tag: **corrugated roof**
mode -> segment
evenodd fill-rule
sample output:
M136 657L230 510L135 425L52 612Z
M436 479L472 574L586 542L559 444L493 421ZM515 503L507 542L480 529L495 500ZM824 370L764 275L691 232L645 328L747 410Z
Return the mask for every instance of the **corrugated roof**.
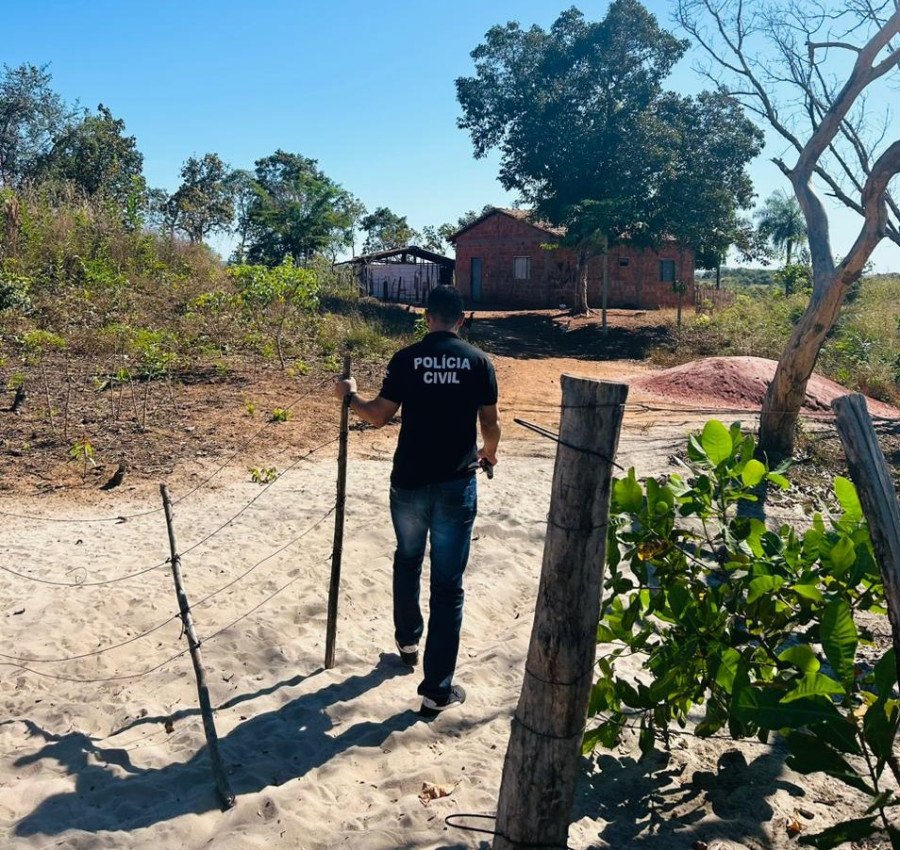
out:
M357 256L335 265L373 262L384 259L405 254L411 255L434 263L451 267L455 266L455 260L420 247L414 245L410 245Z

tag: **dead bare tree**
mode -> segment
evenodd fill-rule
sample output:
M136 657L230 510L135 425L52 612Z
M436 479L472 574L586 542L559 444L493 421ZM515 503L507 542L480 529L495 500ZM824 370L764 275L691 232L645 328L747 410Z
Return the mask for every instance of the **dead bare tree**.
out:
M794 0L774 5L764 0L678 0L676 19L709 57L702 71L784 140L786 151L772 160L790 181L806 218L814 286L807 310L794 328L764 399L760 424L760 448L771 458L782 458L792 451L797 418L821 347L837 319L850 285L857 281L876 246L884 237L900 245L900 208L888 190L892 179L900 170L900 140L887 140L890 118L884 96L879 125L869 105L895 81L900 60L900 0L846 0L840 3ZM837 263L832 250L829 217L820 190L862 216L862 225L848 253ZM792 166L785 159L796 156Z

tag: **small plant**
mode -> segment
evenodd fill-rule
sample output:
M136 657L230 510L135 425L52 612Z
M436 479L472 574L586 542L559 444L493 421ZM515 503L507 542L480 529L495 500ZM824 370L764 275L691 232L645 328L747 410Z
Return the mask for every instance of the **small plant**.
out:
M257 404L253 401L249 399L245 401L244 405L248 415L254 417L257 410Z
M280 476L275 467L250 467L249 470L251 481L258 484L267 484L275 481Z
M323 369L327 372L340 372L342 369L342 359L336 354L328 354L323 360Z
M288 422L292 417L292 411L288 408L275 407L272 412L271 421L278 422Z
M308 375L310 373L311 369L310 365L305 361L301 360L296 360L287 370L287 374L291 377L295 377Z
M81 440L72 445L68 451L68 455L71 461L81 463L82 465L82 480L86 478L88 466L96 466L94 458L95 451L87 436L83 436Z
M414 334L416 339L419 340L424 339L428 332L428 327L427 320L424 313L416 319L414 327Z
M900 804L885 773L900 782L900 766L893 752L900 716L893 648L871 661L856 652L861 644L873 642L860 613L884 614L884 588L856 491L849 479L835 478L836 513L816 514L809 529L801 533L786 524L773 531L760 520L740 515L739 503L757 501L760 486L790 487L782 469L770 470L754 457L755 441L736 424L729 429L713 420L690 439L685 474L639 482L632 471L614 483L611 503L607 579L597 641L613 645L598 663L600 674L591 694L590 713L601 722L585 735L585 749L615 746L626 727L636 729L641 753L649 753L660 739L667 744L672 723L683 728L699 706L704 714L695 731L701 737L727 732L734 739L782 734L789 750L788 765L803 774L820 772L868 795L870 804L861 817L800 839L800 843L828 849L846 841L887 834L893 847L900 847L900 833L888 811ZM641 654L644 674L636 681L616 668L620 657Z

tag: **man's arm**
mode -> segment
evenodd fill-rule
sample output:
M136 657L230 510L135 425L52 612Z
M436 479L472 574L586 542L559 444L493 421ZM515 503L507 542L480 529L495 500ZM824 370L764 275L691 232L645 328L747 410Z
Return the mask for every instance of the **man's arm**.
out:
M497 451L501 434L501 429L497 404L479 406L478 413L481 433L483 441L483 447L478 451L478 456L485 459L494 466L497 462Z
M377 428L381 428L389 422L399 409L399 403L384 398L379 396L370 401L366 401L356 394L356 382L354 378L347 379L336 379L334 387L334 395L342 401L347 395L351 395L350 407L358 417Z

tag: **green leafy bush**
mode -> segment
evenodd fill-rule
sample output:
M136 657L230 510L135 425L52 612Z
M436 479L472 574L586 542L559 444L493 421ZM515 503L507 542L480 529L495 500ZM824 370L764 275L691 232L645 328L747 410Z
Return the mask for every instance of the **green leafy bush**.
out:
M29 277L8 272L0 272L0 311L11 310L18 310L24 312L30 311L32 304L29 295L32 282Z
M757 501L760 486L790 487L782 469L770 470L754 457L754 439L714 420L690 440L684 473L638 482L633 470L613 483L605 596L597 641L614 646L599 662L600 674L591 694L590 713L598 722L585 736L585 749L614 746L627 726L637 728L643 753L668 739L670 725L686 726L691 709L702 705L705 714L694 732L703 737L725 730L734 738L782 733L790 752L788 764L800 773L821 772L868 795L872 804L860 819L802 840L820 847L834 847L851 831L856 838L887 831L896 847L900 837L887 812L899 802L884 782L886 768L900 782L900 765L891 750L900 718L894 650L885 651L874 665L865 663L857 651L869 637L859 614L884 612L883 586L858 498L850 480L836 478L833 491L840 508L834 515L815 514L810 528L801 533L787 524L770 531L762 521L741 515L738 505ZM619 659L636 653L643 657L641 681L620 674Z
M282 369L286 364L286 344L288 335L300 327L304 317L314 312L318 308L319 284L318 277L312 269L296 267L289 256L280 265L273 268L261 265L240 265L229 269L229 274L235 284L247 320L254 326L261 337L273 345Z

